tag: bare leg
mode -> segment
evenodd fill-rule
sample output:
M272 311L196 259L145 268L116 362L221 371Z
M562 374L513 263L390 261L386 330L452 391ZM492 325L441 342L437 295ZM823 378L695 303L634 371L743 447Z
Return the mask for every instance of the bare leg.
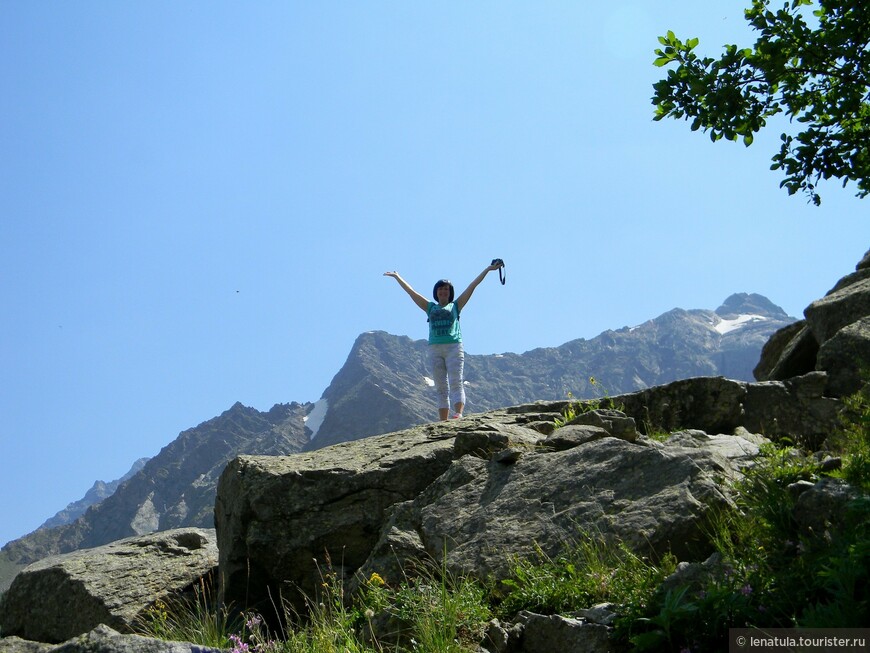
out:
M440 408L439 411L439 416L441 421L445 421L448 419L449 415L449 409L447 408Z

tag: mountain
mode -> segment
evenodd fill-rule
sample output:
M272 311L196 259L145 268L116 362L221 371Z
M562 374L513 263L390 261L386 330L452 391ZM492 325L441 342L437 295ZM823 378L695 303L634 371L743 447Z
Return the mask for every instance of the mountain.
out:
M71 523L83 515L90 506L97 504L113 494L121 484L130 478L143 468L149 458L141 458L134 463L129 471L119 479L109 482L98 480L85 495L82 499L69 503L66 508L60 511L43 523L38 530L58 527Z
M212 527L215 490L219 476L228 462L244 452L268 455L280 455L300 451L307 441L304 429L304 418L312 405L295 403L275 405L269 412L261 412L238 403L219 416L183 432L103 501L90 507L74 522L53 528L41 529L4 545L1 557L16 564L25 564L53 554L97 546L126 537L188 525Z
M764 345L773 333L796 320L760 294L732 294L716 311L674 309L641 325L606 331L591 340L578 339L553 348L540 348L521 354L465 355L467 412L474 413L541 400L563 400L569 393L578 398L626 393L694 376L724 376L736 380L753 381L753 371ZM433 420L436 410L433 402L426 341L371 331L358 337L347 360L316 405L318 420L308 423L313 436L305 449L315 449L348 440L392 431Z
M185 431L101 502L91 506L74 522L40 530L6 544L0 554L0 562L28 563L46 556L104 544L128 536L185 526L212 527L217 479L229 461L242 454L282 455L320 448L340 442L393 431L431 421L435 415L426 341L371 331L358 336L347 359L318 402L279 404L265 413L238 403L221 415ZM472 413L541 400L565 399L568 392L579 398L624 393L693 376L725 376L737 380L753 381L752 371L769 336L796 320L761 295L733 294L716 311L675 309L637 326L606 331L595 338L574 340L557 347L536 349L522 354L466 355L467 412Z

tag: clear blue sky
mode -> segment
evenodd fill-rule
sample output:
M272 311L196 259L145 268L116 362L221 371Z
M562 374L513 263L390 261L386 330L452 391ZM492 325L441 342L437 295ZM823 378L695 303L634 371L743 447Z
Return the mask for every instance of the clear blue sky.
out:
M754 41L741 13L750 0L578 2L126 2L1 0L0 5L0 372L0 433L4 475L0 496L0 544L29 532L99 480L117 479L138 457L154 455L182 431L220 414L237 401L265 411L275 403L317 401L361 332L376 329L423 339L426 319L384 271L396 269L425 295L445 275L462 288L496 255L507 261L508 285L491 275L477 291L462 320L467 350L474 354L524 351L643 322L674 307L714 309L733 292L760 292L795 316L852 269L870 244L869 204L835 182L824 186L821 209L786 194L769 166L780 132L765 133L752 147L711 141L682 122L653 123L650 85L664 73L652 65L659 33L701 38L700 51L718 55L723 44Z

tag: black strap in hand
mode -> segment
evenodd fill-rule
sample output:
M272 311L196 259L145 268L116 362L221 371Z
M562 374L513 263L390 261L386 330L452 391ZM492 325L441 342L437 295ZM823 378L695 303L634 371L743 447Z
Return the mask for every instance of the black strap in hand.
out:
M506 276L505 267L504 263L502 259L493 259L490 265L499 265L499 276L501 284L505 286L506 280Z

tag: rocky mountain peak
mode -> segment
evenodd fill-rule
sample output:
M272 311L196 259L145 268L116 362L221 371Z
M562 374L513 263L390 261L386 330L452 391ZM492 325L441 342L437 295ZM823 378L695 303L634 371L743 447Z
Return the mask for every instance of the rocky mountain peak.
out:
M734 319L741 315L755 315L780 319L789 319L784 310L760 294L736 293L728 297L715 312L720 317L728 319Z

